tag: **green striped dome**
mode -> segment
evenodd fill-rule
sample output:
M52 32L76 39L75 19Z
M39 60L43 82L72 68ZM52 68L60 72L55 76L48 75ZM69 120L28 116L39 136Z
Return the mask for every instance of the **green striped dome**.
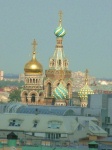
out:
M56 28L56 31L55 29L54 34L58 37L63 37L66 33L64 27L63 29L61 25L60 24L58 28Z
M88 98L88 94L94 94L93 90L86 84L78 93L78 95L80 98L87 99Z
M68 95L68 91L67 90L63 85L61 82L54 90L53 93L53 97L54 95L55 99L59 100L57 99L66 99Z

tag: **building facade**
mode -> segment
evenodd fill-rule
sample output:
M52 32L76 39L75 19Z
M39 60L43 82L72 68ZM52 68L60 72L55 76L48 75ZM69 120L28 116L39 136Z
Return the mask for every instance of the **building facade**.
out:
M32 59L27 63L26 64L24 68L25 81L25 85L22 90L21 95L21 97L22 103L26 103L31 104L29 103L35 104L39 104L43 103L44 96L43 85L43 69L41 64L37 61L36 56L36 46L37 44L35 40L34 40L32 44L33 46Z

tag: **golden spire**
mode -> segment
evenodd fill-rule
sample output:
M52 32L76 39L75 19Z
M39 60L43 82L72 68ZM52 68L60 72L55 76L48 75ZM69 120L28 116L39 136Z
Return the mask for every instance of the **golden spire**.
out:
M32 44L33 46L33 52L37 51L36 50L37 43L35 39L34 40Z
M62 14L63 14L61 10L59 12L59 25L62 25Z
M86 69L85 74L85 84L88 85L88 71L89 73L88 69Z

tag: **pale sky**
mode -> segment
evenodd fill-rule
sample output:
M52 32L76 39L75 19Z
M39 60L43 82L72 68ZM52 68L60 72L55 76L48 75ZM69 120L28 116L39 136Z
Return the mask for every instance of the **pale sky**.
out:
M53 55L56 43L56 38L54 34L54 30L58 25L59 18L58 13L61 9L63 13L63 21L62 25L66 31L66 34L63 40L64 51L66 56L69 60L69 69L74 72L79 71L85 71L87 67L91 76L100 77L112 78L112 0L0 0L0 70L4 70L5 73L24 73L24 65L31 59L32 53L32 46L31 44L34 38L35 38L38 43L37 54L37 58L43 66L44 70L48 68L49 58Z

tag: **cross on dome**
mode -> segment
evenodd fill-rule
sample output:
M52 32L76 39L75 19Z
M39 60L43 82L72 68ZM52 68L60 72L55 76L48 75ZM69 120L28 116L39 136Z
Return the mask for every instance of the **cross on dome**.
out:
M59 25L63 24L62 23L62 13L63 15L62 11L59 11Z
M89 73L88 69L86 69L85 74L85 83L87 86L88 82L88 71Z
M33 46L33 52L37 51L36 50L37 43L35 39L34 40L32 44Z

